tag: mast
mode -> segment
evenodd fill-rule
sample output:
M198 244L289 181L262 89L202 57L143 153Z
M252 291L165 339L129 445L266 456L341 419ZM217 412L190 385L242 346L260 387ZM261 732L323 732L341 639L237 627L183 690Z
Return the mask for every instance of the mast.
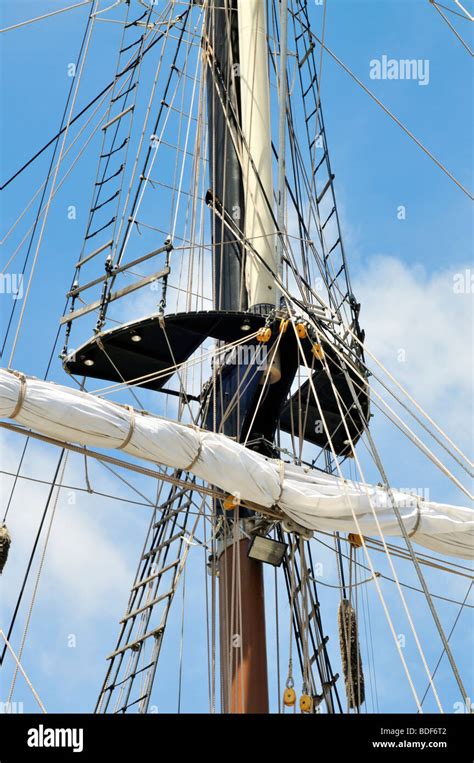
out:
M223 713L265 714L269 712L267 661L266 648L265 613L263 564L248 557L249 539L244 537L236 542L230 542L221 554L219 562L219 591L221 679L222 693L221 704ZM244 520L240 520L239 526L245 525Z
M277 274L291 280L294 266L284 254L285 193L294 210L302 202L296 189L305 159L291 152L290 178L285 173L286 121L294 135L286 78L287 1L280 0L280 39L279 116L277 197L274 191L266 0L222 0L219 4L196 0L182 16L170 17L167 30L176 25L173 64L165 75L150 146L135 135L144 163L121 205L122 176L133 131L134 102L123 108L138 93L134 83L123 82L111 96L84 242L61 324L67 327L62 358L68 373L149 389L179 398L178 420L191 420L240 444L268 458L281 458L275 432L292 434L302 405L307 413L300 434L306 441L345 456L348 448L339 399L353 400L344 375L337 372L337 356L325 334L317 354L312 351L318 335L313 323L323 317L310 303L296 317L301 331L285 330L293 313L280 298ZM220 492L213 498L216 549L210 568L218 575L223 712L268 713L268 700L263 565L254 545L264 545L272 525L261 510L257 512ZM146 712L169 610L186 557L182 545L193 494L201 489L192 476L194 462L174 474L183 490L168 489L156 509L160 519L152 522L126 612L97 707L125 712L136 706ZM320 193L308 193L312 219L320 221L319 204L330 190L334 205L322 228L336 211L327 149L314 167L315 137L323 132L313 57L307 40L296 35L297 59L308 146L307 166L312 168L311 188L321 187ZM333 707L331 693L335 678L327 667L322 626L317 620L315 602L310 626L293 617L296 644L307 644L308 628L315 629L311 659L305 646L298 654L312 697ZM336 273L327 287L339 293L339 278L345 279L345 262L335 270L334 251L343 254L340 233L321 261L301 213L297 212L302 242L297 269L309 277L315 272ZM217 341L220 352L208 380L194 396L180 372L209 338ZM151 314L123 323L111 314L119 301L152 284L162 295ZM69 350L70 328L87 315L94 323L93 335L76 350ZM190 74L190 56L202 57L206 77L208 134L203 128L206 116L196 78ZM162 199L150 219L142 201L147 185ZM190 29L191 6L201 6L204 24L202 38ZM185 312L170 306L168 287L188 294ZM116 73L127 72L126 55L137 43L126 36ZM294 391L298 370L310 360L313 376ZM152 659L142 676L138 666L149 639L153 639ZM170 185L168 174L169 151L179 171ZM359 416L351 414L352 439L360 437ZM182 104L189 95L189 114L173 106L180 91ZM319 669L321 694L310 674L313 663ZM207 255L209 227L212 238L212 278ZM202 308L212 283L213 310ZM327 413L329 434L315 427ZM204 203L211 209L210 227L203 223ZM306 583L299 589L303 608L307 606ZM221 475L213 472L210 485L219 489ZM149 249L144 242L142 226L151 230ZM98 255L104 257L104 274L97 274ZM166 236L156 249L155 230ZM289 595L292 583L283 559ZM348 285L344 293L343 304L352 298ZM137 264L145 270L138 278L134 270ZM179 391L166 384L179 380ZM308 20L298 20L304 32ZM127 36L137 33L132 23ZM204 187L209 170L209 191ZM270 369L262 366L270 356ZM183 199L190 199L185 213ZM327 170L329 180L319 178Z
M240 108L240 91L238 73L239 50L236 0L227 0L216 7L209 7L207 19L207 35L209 43L207 51L208 61L211 67L207 77L208 129L210 172L210 181L214 197L218 199L226 213L238 228L242 226L244 213L244 197L241 167L235 144L238 128L236 121ZM243 280L243 248L223 221L211 212L211 225L213 245L213 288L215 308L219 310L245 310L247 306L247 295Z
M210 8L207 28L210 46L209 57L212 67L207 86L209 125L210 169L213 195L241 231L243 238L257 243L258 253L275 273L275 229L268 201L273 195L271 163L270 107L265 8L265 0L227 0L223 5ZM267 713L269 708L266 645L264 588L262 563L248 557L248 521L231 510L228 525L230 542L223 541L219 561L219 602L221 661L222 711L228 713ZM212 215L214 266L214 302L216 310L243 310L249 304L252 311L265 314L275 307L276 291L273 278L258 260L235 241L235 235ZM233 416L231 433L227 424L226 432L236 438L240 436L238 423ZM238 387L240 370L236 368L231 383ZM229 104L240 117L240 125L230 113ZM237 154L236 146L241 148L241 158ZM248 411L241 410L242 420Z
M277 273L276 250L276 229L272 212L273 200L272 159L270 116L270 95L267 45L266 0L239 0L238 5L242 130L244 144L242 149L246 212L244 230L246 239L251 242L258 252L261 260L250 253L246 260L246 280L250 308L256 312L267 313L276 306L276 286L272 275L262 262L269 266L273 273Z

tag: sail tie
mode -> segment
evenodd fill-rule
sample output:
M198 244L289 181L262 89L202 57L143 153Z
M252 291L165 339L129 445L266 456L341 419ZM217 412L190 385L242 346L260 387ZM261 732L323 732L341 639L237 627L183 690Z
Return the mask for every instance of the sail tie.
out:
M26 377L23 373L19 372L15 372L14 374L20 381L20 388L18 397L17 402L13 411L9 417L13 419L17 417L21 410L24 403L25 398L26 394Z
M279 488L280 486L279 494L274 504L274 507L277 508L282 497L283 492L284 488L285 472L285 465L284 461L280 459L278 463L279 469Z
M416 518L414 526L410 532L408 532L408 537L413 537L416 533L418 531L421 519L420 501L418 497L416 499L416 509L417 511Z
M125 448L130 442L135 430L135 411L133 407L128 405L124 407L126 407L130 413L130 424L128 433L124 440L117 448L117 449L121 450Z
M200 457L202 452L203 442L200 438L198 448L196 454L191 462L185 469L185 471L190 471L193 469ZM200 431L199 427L196 427L191 425L190 429L191 428L198 432Z

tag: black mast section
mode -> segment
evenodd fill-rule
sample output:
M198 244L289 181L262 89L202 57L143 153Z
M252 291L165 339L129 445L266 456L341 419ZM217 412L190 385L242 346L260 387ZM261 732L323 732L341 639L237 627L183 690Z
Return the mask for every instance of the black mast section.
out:
M207 74L208 125L211 192L239 228L243 229L244 199L241 167L231 134L238 136L238 127L232 114L240 114L240 90L238 72L239 56L237 7L236 0L221 0L220 4L209 7L207 23L207 51L209 68ZM236 311L247 310L247 296L243 279L244 251L242 245L235 241L235 236L211 210L211 219L214 260L214 297L215 309Z

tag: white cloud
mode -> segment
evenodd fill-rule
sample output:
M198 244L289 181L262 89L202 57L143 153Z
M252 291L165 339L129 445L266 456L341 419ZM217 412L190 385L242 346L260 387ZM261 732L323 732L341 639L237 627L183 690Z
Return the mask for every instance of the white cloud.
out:
M370 260L362 275L354 282L354 291L362 305L361 324L366 330L366 346L394 375L437 422L441 424L456 441L469 442L471 437L472 415L473 321L472 293L457 293L453 288L455 274L468 270L463 266L429 273L419 264L408 265L393 257L379 256ZM368 357L369 365L374 366L373 361Z
M68 491L62 489L58 500L39 590L39 599L46 597L54 610L77 614L81 617L117 616L117 599L124 606L134 571L134 564L138 549L129 547L129 535L123 533L123 544L117 541L116 527L123 522L123 506L80 492L75 493L73 504ZM48 486L29 481L18 480L8 518L8 526L13 539L10 553L2 578L4 584L3 609L9 611L18 591L20 579L24 573L33 542L47 498ZM52 477L59 452L32 445L34 458L26 460L21 474L34 475L46 480ZM84 473L78 462L70 458L64 483L80 486L84 485ZM24 444L8 437L9 449L2 440L5 470L15 471L12 455L14 446ZM101 477L100 484L94 483L95 489L116 494L120 491L117 484ZM40 541L40 554L44 543L46 526L50 516L49 511ZM4 503L10 492L11 482L4 482ZM129 513L142 511L138 506L131 509L124 504ZM135 525L133 514L129 519L131 527Z

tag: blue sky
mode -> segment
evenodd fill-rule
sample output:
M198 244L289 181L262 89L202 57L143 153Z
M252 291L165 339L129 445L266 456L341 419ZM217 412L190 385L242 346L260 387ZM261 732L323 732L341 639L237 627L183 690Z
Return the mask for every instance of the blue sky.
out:
M362 303L361 322L367 333L367 344L463 448L472 453L472 292L453 294L453 276L472 267L472 216L469 200L329 57L324 55L321 94L347 255L355 293ZM48 710L88 710L93 707L105 668L104 657L112 648L148 520L148 509L78 493L72 506L62 493L23 663ZM472 83L468 54L429 3L421 0L379 0L355 2L328 0L326 43L464 185L472 188ZM0 63L3 119L1 177L5 179L56 131L70 83L66 66L76 58L88 11L81 9L4 34ZM13 367L42 377L83 235L95 162L94 148L65 184L52 209ZM207 708L204 599L205 572L202 549L191 549L187 576L182 709L187 712ZM402 487L429 488L432 500L464 504L464 496L377 414L372 429L392 483ZM10 524L14 540L3 582L2 622L7 622L47 488L25 482L15 495ZM410 711L415 708L373 588L368 589L380 710ZM160 711L176 710L181 620L181 587L169 625L153 701ZM47 153L2 194L2 237L44 177L50 157ZM115 46L108 24L98 30L79 105L108 82L113 73ZM412 80L370 80L370 61L382 58L429 60L429 82L425 87ZM469 693L473 697L472 610L464 610L451 641ZM406 635L405 653L421 695L427 682L393 585L385 580L381 586L389 601L398 633ZM436 664L441 649L421 594L406 591L429 664ZM62 7L62 1L3 1L1 27ZM54 449L33 444L22 473L47 479L53 475ZM333 589L320 586L324 627L330 636L330 656L338 666L336 624L337 604ZM426 572L433 591L462 601L468 586L467 579ZM460 697L444 659L435 681L448 713ZM330 585L338 583L333 555L315 540L314 557L324 565L323 580ZM5 468L15 472L23 440L3 436ZM117 482L99 466L91 465L91 482L103 492L117 492ZM70 458L64 482L84 485L82 463ZM438 601L439 614L448 632L458 611L456 605ZM275 675L275 641L273 625L268 628L270 674ZM35 704L19 679L15 698L31 710ZM409 564L398 562L400 580L418 585ZM314 30L320 32L322 7L309 4ZM284 674L288 626L282 610L282 670ZM60 362L55 359L50 379L67 384ZM378 482L378 476L362 450L366 478ZM9 314L11 296L2 294L2 316ZM153 498L153 487L135 479L133 483ZM67 220L67 207L72 204L78 209L76 221ZM469 24L460 18L456 25L468 40ZM376 569L387 572L387 562L376 557ZM5 477L2 501L8 496L11 481ZM23 624L21 620L13 644L19 646ZM69 634L77 635L77 647L68 647ZM404 205L407 219L399 220L396 210ZM4 247L4 259L12 252L12 239ZM436 710L432 697L427 697L426 710ZM145 403L157 407L151 395L144 393ZM266 584L271 599L273 581L269 575ZM398 362L400 348L405 351L405 362Z

